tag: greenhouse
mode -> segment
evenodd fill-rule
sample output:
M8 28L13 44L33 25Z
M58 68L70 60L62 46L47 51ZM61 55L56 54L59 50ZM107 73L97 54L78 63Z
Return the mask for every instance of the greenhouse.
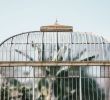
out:
M34 31L22 33L18 34L7 39L3 41L0 45L0 100L109 100L110 98L110 78L109 80L110 74L109 75L110 70L109 68L110 62L109 64L110 56L110 46L109 42L101 36L98 36L95 34L87 32L76 32L72 26L61 25L56 22L54 25L41 26L40 31Z

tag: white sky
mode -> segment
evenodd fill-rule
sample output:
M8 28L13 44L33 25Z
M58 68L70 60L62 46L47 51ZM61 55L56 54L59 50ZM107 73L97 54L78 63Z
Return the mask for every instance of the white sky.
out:
M103 36L109 39L110 41L110 0L0 0L0 42L1 42L7 38L16 34L29 31L35 31L40 29L38 28L42 25L52 24L55 22L56 18L59 20L59 23L70 25L71 25L77 30L83 32L95 32L96 34L98 33Z

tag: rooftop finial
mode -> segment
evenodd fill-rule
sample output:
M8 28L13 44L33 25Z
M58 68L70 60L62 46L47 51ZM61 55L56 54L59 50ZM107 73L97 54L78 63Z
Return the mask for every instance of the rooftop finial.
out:
M56 17L56 21L55 24L58 24L58 19Z

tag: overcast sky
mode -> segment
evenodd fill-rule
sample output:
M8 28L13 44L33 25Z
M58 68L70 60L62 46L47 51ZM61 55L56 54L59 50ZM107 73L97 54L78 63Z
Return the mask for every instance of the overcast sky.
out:
M1 42L7 38L16 34L29 31L35 31L40 29L38 28L42 25L52 24L55 22L56 18L58 19L59 23L70 25L72 25L76 31L77 30L83 32L94 32L97 34L99 34L109 39L110 41L110 0L0 0L0 42Z

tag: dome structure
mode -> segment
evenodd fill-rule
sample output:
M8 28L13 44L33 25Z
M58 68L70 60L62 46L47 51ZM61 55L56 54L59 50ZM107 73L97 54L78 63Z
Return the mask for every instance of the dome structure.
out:
M88 32L74 32L73 28L72 26L64 25L59 24L57 20L56 20L55 24L51 25L43 26L40 27L40 31L34 31L18 34L7 39L0 44L0 55L2 55L0 58L1 61L26 61L30 60L37 61L62 61L87 60L91 59L92 60L99 60L97 61L109 60L110 58L110 54L108 51L110 50L110 46L107 40L105 40L102 36L98 36Z
M32 31L19 34L13 36L7 39L0 44L0 61L39 61L43 62L47 61L56 61L54 62L61 61L68 61L66 62L73 61L109 61L110 59L110 45L108 41L101 36L98 36L88 32L76 32L74 31L72 26L65 25L61 25L56 22L54 25L41 26L40 31ZM36 87L36 85L34 84L41 78L38 77L45 77L46 75L47 67L49 66L46 66L46 71L42 68L36 67L33 71L33 66L22 66L16 67L10 66L6 68L4 67L0 67L1 73L2 71L1 76L10 77L15 79L26 86L31 86L31 87L35 86L34 88L38 87L38 83ZM98 77L97 80L96 78L98 84L100 83L99 76L100 78L102 74L101 73L101 67L97 66L93 68L93 66L89 66L89 68L86 68L86 73L90 76ZM60 66L59 69L61 70L56 73L56 75L57 75L61 74L62 70L66 70L70 67L67 66L63 66L65 67ZM33 77L35 78L35 83L33 81ZM69 69L70 73L68 73L68 75L70 74L71 76L71 72ZM103 83L105 80L101 84L103 88ZM43 81L44 83L44 80L40 80ZM99 99L96 100L100 100L100 97ZM55 71L56 70L52 71L55 72ZM102 93L101 96L103 95ZM89 99L92 100L94 99Z
M110 50L110 46L107 40L106 41L103 37L94 35L94 34L89 33L73 32L47 32L35 31L31 31L33 32L29 32L18 34L7 39L3 42L0 45L0 56L1 54L0 60L3 61L27 61L31 60L36 61L62 61L87 60L91 59L92 60L96 60L101 61L108 60L110 59L110 55L109 50Z

